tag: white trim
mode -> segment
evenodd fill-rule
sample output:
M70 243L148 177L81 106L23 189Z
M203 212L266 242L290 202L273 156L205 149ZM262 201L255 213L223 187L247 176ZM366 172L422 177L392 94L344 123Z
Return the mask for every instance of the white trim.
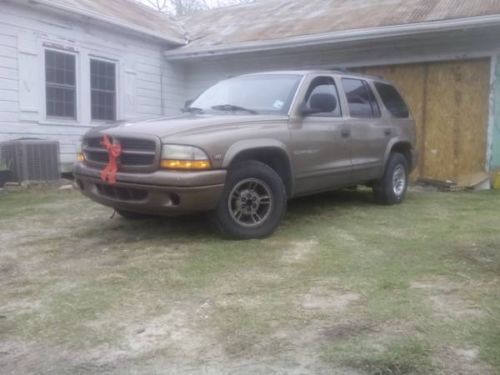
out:
M494 54L491 58L490 83L489 92L489 109L487 131L486 161L486 171L489 172L491 168L494 138L495 118L496 110L495 106L496 82L496 70L498 62L498 57Z
M483 28L491 26L500 25L500 15L492 15L488 16L483 16L434 21L402 25L389 26L361 29L355 29L310 35L306 35L277 40L263 41L255 41L216 46L194 48L186 47L163 52L164 56L170 60L183 59L191 57L204 57L274 50L314 46L325 44L331 45L340 43L392 38L402 36L416 35L420 34L461 30L471 28Z

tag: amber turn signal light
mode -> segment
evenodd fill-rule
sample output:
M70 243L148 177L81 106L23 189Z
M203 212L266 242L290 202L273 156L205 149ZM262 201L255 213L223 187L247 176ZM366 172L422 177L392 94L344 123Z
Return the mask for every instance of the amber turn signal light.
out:
M81 152L77 154L77 159L80 163L81 162L85 161L85 157L83 153Z
M211 168L211 164L210 161L204 160L161 160L161 167L165 169L180 170L207 170Z

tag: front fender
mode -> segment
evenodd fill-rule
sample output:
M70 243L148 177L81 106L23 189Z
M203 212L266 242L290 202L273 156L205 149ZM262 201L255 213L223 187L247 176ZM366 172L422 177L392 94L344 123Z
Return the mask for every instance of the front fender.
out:
M277 140L273 139L251 139L239 141L234 144L229 148L224 157L222 165L223 168L228 168L232 162L241 152L257 150L262 149L277 149L283 152L287 157L290 163L291 161L290 154L285 144Z

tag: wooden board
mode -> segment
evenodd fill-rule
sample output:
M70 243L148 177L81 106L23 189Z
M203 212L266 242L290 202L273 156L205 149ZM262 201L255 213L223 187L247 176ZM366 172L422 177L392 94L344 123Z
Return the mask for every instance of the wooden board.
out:
M460 61L402 65L386 67L374 67L359 69L364 73L381 76L395 83L407 100L417 124L418 141L417 146L421 156L421 162L413 178L420 177L439 180L453 180L460 176L484 171L486 163L487 129L489 98L490 60L485 59Z

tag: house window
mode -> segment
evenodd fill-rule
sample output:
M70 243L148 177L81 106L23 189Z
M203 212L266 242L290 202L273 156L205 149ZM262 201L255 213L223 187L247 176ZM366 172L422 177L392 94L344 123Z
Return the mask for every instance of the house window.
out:
M76 118L76 60L75 55L46 49L45 54L46 93L46 112L47 116L52 117Z
M92 120L116 120L116 64L99 60L91 60L91 110Z

